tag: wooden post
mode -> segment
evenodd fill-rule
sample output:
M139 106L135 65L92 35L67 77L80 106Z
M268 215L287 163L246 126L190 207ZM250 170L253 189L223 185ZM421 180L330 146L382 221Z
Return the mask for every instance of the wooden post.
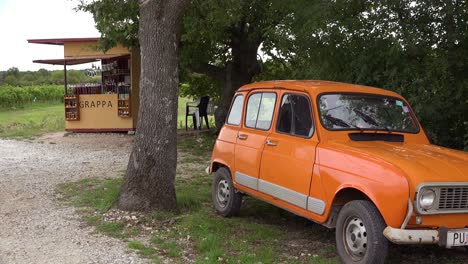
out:
M64 60L64 95L67 95L67 67L66 60Z

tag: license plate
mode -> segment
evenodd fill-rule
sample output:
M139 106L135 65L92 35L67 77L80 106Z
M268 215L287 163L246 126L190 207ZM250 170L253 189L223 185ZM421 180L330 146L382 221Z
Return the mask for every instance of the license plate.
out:
M454 230L448 231L447 236L447 247L466 246L468 246L468 229L464 229L460 230Z

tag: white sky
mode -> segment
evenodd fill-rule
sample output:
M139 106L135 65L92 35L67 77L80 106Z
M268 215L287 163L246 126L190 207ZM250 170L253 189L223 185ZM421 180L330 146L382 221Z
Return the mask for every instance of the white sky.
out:
M0 0L0 71L6 70L11 67L18 67L20 71L44 69L55 70L62 69L64 66L32 63L32 60L39 59L56 59L63 58L63 46L56 45L34 44L27 43L27 39L99 37L100 35L94 26L94 21L91 14L82 12L76 12L72 9L77 6L78 0ZM73 66L73 69L89 68L88 64Z

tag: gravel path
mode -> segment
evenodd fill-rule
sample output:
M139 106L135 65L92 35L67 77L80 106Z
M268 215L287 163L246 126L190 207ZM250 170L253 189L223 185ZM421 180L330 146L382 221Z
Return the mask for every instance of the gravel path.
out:
M129 253L126 244L118 240L101 235L95 233L91 227L83 226L73 208L68 208L57 203L53 197L55 186L60 183L77 180L88 177L115 177L121 171L125 169L132 138L131 136L115 134L75 134L64 137L64 133L55 133L33 141L0 140L0 264L15 263L138 263L145 262L133 253Z

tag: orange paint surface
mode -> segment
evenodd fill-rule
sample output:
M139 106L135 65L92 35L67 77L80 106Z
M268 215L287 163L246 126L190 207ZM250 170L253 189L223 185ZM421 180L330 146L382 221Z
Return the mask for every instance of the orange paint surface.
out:
M411 120L421 127L418 133L393 132L404 135L404 142L370 141L352 141L348 133L360 131L331 131L323 127L318 116L317 97L323 93L361 93L382 95L394 97L409 105L405 99L396 93L378 88L324 81L271 81L254 83L241 87L237 92L244 94L244 110L240 126L226 125L222 128L213 151L211 172L215 163L229 167L236 189L319 223L325 223L333 205L343 205L336 197L340 191L353 189L362 193L378 208L388 226L399 228L407 215L408 198L414 203L418 184L432 182L464 182L468 184L468 153L431 145L417 119ZM311 104L314 134L309 138L291 136L277 131L277 118L282 96L286 93L290 93L308 96ZM263 91L274 91L277 95L275 109L270 129L264 130L245 127L245 110L250 94ZM278 187L278 192L293 193L300 200L305 196L321 201L326 205L322 214L300 207L300 202L294 204L256 189L237 183L235 172L240 172L260 181L266 181ZM461 228L468 225L468 214L422 215L422 224L415 224L415 210L408 227L432 227L445 226L449 228ZM388 134L388 131L376 131L372 133Z

